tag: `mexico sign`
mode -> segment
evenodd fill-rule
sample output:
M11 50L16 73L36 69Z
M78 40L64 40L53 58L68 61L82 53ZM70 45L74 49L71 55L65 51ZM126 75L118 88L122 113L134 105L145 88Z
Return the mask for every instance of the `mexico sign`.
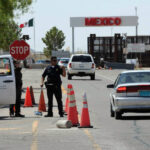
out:
M14 59L20 60L24 60L30 53L30 46L23 40L17 40L13 42L10 46L10 53Z
M136 16L119 16L115 17L111 16L109 17L71 17L70 20L70 26L73 27L97 27L95 26L99 27L112 26L137 26L138 24L138 17Z

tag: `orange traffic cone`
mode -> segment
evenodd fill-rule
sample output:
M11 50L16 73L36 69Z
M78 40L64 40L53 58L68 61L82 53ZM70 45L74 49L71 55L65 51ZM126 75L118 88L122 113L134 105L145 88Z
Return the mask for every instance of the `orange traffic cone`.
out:
M76 102L75 98L74 91L71 91L69 95L69 107L68 116L67 120L71 121L73 126L78 126L79 125L78 116L76 104Z
M27 88L25 100L24 107L32 107L32 101L30 91L28 86Z
M46 108L44 96L43 89L41 89L41 91L39 103L38 111L41 112L46 112Z
M67 91L67 96L65 106L65 110L64 110L66 114L68 114L68 110L69 100L68 96L69 97L71 91L73 91L73 86L70 84L68 84Z
M84 93L83 100L83 107L82 111L80 124L79 128L92 128L94 127L90 125L90 120L88 108L87 100L86 93Z
M34 95L33 88L34 87L30 86L30 91L32 102L33 105L37 104L35 102L35 100Z

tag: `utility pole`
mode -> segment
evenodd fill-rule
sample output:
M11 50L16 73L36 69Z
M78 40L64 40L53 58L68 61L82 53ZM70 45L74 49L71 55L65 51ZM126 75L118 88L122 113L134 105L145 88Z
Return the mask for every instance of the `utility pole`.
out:
M75 39L74 38L74 27L72 27L72 53L73 55L75 50L73 49L75 48L74 43Z

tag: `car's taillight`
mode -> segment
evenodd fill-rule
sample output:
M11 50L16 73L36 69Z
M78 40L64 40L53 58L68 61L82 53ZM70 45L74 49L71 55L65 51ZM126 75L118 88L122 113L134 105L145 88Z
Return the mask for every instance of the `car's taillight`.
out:
M63 63L63 61L60 61L60 63Z
M117 93L125 93L127 91L127 87L121 87L117 88Z
M95 66L94 62L92 65L92 68L96 67Z
M138 85L136 86L131 86L127 88L127 92L131 92L129 93L135 92L139 92L141 90L150 90L150 85Z
M69 64L69 68L72 68L72 64L70 62Z

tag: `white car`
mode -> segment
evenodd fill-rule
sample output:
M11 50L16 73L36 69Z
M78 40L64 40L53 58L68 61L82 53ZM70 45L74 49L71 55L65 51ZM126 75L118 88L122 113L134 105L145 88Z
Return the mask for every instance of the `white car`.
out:
M90 76L91 78L91 80L95 80L95 64L92 56L88 54L76 54L72 55L69 62L67 67L68 71L67 72L68 76L68 80L71 80L72 78L72 76Z
M69 58L61 58L58 63L59 66L64 66L66 69L69 61Z
M150 71L148 70L138 70L134 71L127 71L120 73L114 84L106 86L108 87L106 88L112 88L112 91L110 95L110 107L111 117L116 117L114 118L119 119L121 118L123 113L130 112L150 112Z
M16 90L15 77L13 61L12 57L9 55L1 55L0 58L0 105L2 105L15 104L16 98Z

